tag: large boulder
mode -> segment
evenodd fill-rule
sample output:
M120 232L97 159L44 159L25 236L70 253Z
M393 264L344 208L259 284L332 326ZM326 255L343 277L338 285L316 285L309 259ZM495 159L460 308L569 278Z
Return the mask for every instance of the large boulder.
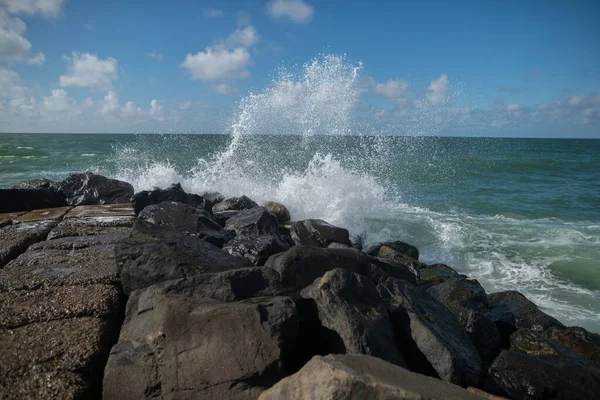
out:
M361 273L368 270L371 264L369 258L363 253L354 249L340 249L322 248L310 246L295 246L284 253L277 254L270 257L265 265L274 269L280 274L282 286L289 288L293 292L298 292L305 287L313 283L315 279L321 277L328 271L338 268L346 269L353 272Z
M375 285L368 278L344 269L335 269L328 272L321 278L301 292L301 296L306 299L312 299L316 305L319 321L326 330L328 337L324 338L330 353L355 354L363 354L375 356L397 365L405 366L405 361L397 346L394 332L388 313Z
M253 208L244 210L227 220L225 228L228 230L236 232L236 237L255 238L261 235L278 235L279 233L277 218L263 207L255 207Z
M387 241L389 242L379 243L369 246L365 251L367 254L378 257L389 258L393 259L398 257L400 255L406 255L413 258L417 260L419 259L419 253L418 249L414 246L401 241Z
M49 188L39 187L41 188L22 188L0 189L0 214L13 212L66 206L67 204L65 193L59 192L55 187Z
M562 328L550 327L545 333L548 338L563 345L584 358L593 362L600 368L600 335L598 334L589 332L583 328L579 327L570 327Z
M408 281L415 284L419 281L419 270L409 267L404 264L396 262L390 259L374 257L370 257L372 265L371 273L367 275L375 282L378 283L383 279L390 277Z
M309 220L298 221L292 224L291 229L291 239L298 245L302 245L326 247L334 242L345 244L349 246L352 245L349 238L349 233L346 229L334 226L320 219L307 219Z
M244 257L250 260L254 265L259 266L265 265L270 256L286 251L291 247L277 235L261 235L256 238L249 239L245 237L237 237L227 243L223 248L224 251L233 256Z
M477 386L482 374L482 362L477 350L452 313L424 290L407 282L395 279L389 279L378 286L379 293L390 302L390 317L400 341L406 345L402 349L411 370L427 374L436 375L442 379L463 386Z
M423 265L419 268L419 285L424 287L428 287L436 285L444 282L447 280L454 278L467 278L467 276L460 274L455 270L447 265L437 263L439 264Z
M166 228L149 223L143 220L138 220L130 237L116 245L115 253L120 270L123 289L127 294L134 290L146 287L158 282L212 272L221 272L229 270L250 267L251 263L247 259L228 255L219 248L203 240Z
M176 183L165 189L156 188L151 191L142 191L134 194L131 198L131 202L134 207L134 211L136 215L140 213L146 207L153 204L158 204L167 201L172 201L185 204L192 207L203 209L210 212L212 208L213 203L208 197L186 193L183 189L180 183Z
M134 192L132 185L126 182L109 178L89 172L69 175L65 180L57 183L59 191L65 193L67 204L72 206L102 204L109 204L128 203Z
M0 268L22 253L31 245L35 243L46 239L51 230L57 225L57 221L48 220L46 221L27 222L16 224L11 224L0 228Z
M489 318L496 324L501 336L502 347L507 348L510 336L517 328L525 328L541 332L546 330L551 327L564 328L564 325L554 318L541 311L537 306L518 291L506 291L488 294L489 312Z
M244 210L253 208L258 207L258 204L246 196L242 196L240 197L235 197L227 198L213 205L212 210L213 212L217 212L237 210Z
M227 242L233 238L233 235L222 228L210 213L202 209L190 206L186 204L172 201L165 201L158 204L149 205L139 213L139 218L153 224L202 239L216 246L221 247Z
M265 202L264 206L266 210L276 216L279 223L285 223L289 221L291 217L289 211L283 204L274 202Z
M452 278L438 285L431 287L427 291L453 313L459 323L468 334L472 341L478 349L481 356L485 361L491 361L500 352L500 334L495 324L487 315L488 307L487 296L485 291L478 281L465 279Z
M377 358L363 355L329 355L325 357L316 356L297 373L282 380L261 395L259 400L285 400L289 399L306 400L312 399L329 400L384 399L476 400L481 400L480 396L475 395L460 387L429 377L417 374Z
M294 346L297 336L297 320L294 302L287 297L255 298L237 302L222 302L172 290L168 293L159 287L151 287L133 293L127 305L126 315L118 343L113 347L105 370L103 390L104 398L115 399L150 398L154 397L177 398L254 399L265 389L271 386L286 375L284 359L287 352Z
M519 329L510 336L511 346L510 351L502 351L490 367L483 387L489 392L518 399L596 399L600 397L600 370L591 362L580 357L563 346L544 337L538 332L527 329Z

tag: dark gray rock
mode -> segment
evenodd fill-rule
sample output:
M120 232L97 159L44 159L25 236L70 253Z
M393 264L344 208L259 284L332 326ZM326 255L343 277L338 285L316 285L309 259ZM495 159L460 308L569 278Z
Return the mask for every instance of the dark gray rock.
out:
M185 296L208 298L225 302L239 301L255 297L275 296L279 294L280 290L279 279L279 274L271 268L264 267L252 268L239 269L216 273L201 274L186 278L171 280L159 283L154 286L166 293L177 293Z
M208 201L213 205L222 201L226 198L219 192L205 192L201 194L202 197ZM211 208L212 210L212 205Z
M105 371L103 393L104 398L117 399L148 398L208 398L223 399L256 398L264 390L286 375L284 362L285 354L294 346L297 336L297 320L294 303L287 297L258 298L226 303L174 291L167 292L155 286L133 293L127 305L126 318L117 344L113 347Z
M129 183L114 179L109 178L89 172L73 174L57 184L59 191L65 194L68 205L76 206L81 205L110 204L127 203L133 195L133 186Z
M244 210L229 210L227 211L213 212L215 219L219 224L221 227L225 227L226 225L227 220L241 213Z
M564 328L564 325L554 318L544 313L532 302L523 295L517 291L506 291L502 292L488 294L489 314L490 319L496 324L501 336L501 343L503 348L507 348L508 343L510 336L517 328L525 328L541 332L546 330L551 327Z
M426 291L430 294L453 313L459 323L468 334L471 340L479 351L481 358L485 361L491 362L500 351L500 334L494 322L487 316L488 308L487 296L482 286L475 280L470 280L459 278L452 278L442 283L432 287Z
M369 257L373 266L382 271L385 272L385 276L387 276L407 281L416 284L419 278L419 270L409 267L404 264L385 258ZM369 276L374 282L378 282L381 280L379 276L381 274L374 274L377 276Z
M187 277L204 273L217 272L248 267L252 265L247 259L228 255L219 248L203 240L152 224L142 220L138 220L133 232L129 238L117 244L115 248L115 252L120 270L123 287L126 294L162 281Z
M589 332L583 328L579 327L571 327L561 328L551 327L544 333L548 338L568 348L580 356L596 364L596 366L600 368L600 335L598 334Z
M440 380L417 374L377 358L363 355L329 355L325 357L316 356L297 373L282 380L261 395L260 400L307 399L336 400L383 399L418 399L441 400L481 400L481 397L459 387Z
M349 233L346 229L334 226L322 220L316 219L310 219L306 220L294 222L291 227L291 237L296 244L299 245L315 246L326 247L333 242L345 244L350 246L352 245L349 238Z
M158 204L149 205L139 213L139 218L153 224L175 231L200 238L216 246L221 247L227 242L233 238L232 234L224 230L210 213L204 210L181 203L170 201L166 201Z
M310 246L295 246L286 252L274 255L269 258L265 265L274 269L280 274L282 285L291 289L298 292L305 287L313 283L315 279L323 276L326 272L337 268L346 269L353 272L361 273L368 270L371 264L369 258L363 253L354 249L336 249L322 248Z
M44 240L52 229L56 226L57 222L52 220L47 221L39 221L8 225L0 228L0 268L1 268L26 250L31 245L37 242Z
M265 265L266 262L270 256L287 251L290 247L289 245L276 235L261 235L256 238L248 239L245 237L237 237L226 244L223 248L224 251L233 256L244 257L250 260L254 265L259 266Z
M129 235L135 222L135 217L127 216L111 216L107 217L65 218L48 234L48 239L56 239L65 237L84 236L107 235Z
M443 380L451 382L461 386L477 386L482 374L482 362L477 350L452 313L424 290L404 281L393 279L389 279L377 287L383 298L390 302L390 317L399 338L399 342L404 344L402 350L411 370L422 373L439 376Z
M450 267L444 264L434 264L430 265L423 265L419 268L420 280L419 285L424 287L428 287L436 285L444 282L449 279L456 278L467 278L467 276L460 274Z
M289 222L291 218L289 210L281 203L271 202L267 202L263 205L267 211L276 216L279 223L284 223Z
M244 210L253 208L258 207L258 204L249 198L245 196L240 197L234 197L225 199L220 202L215 204L212 208L212 212L230 211L235 210Z
M389 258L393 259L397 257L401 254L406 255L417 260L419 259L419 253L418 249L414 246L401 241L387 241L389 242L378 243L370 246L364 251L368 254L373 256L385 258ZM400 262L402 259L400 257Z
M504 396L521 399L597 399L600 395L600 370L591 362L580 357L565 347L544 337L540 333L527 329L519 329L511 335L511 351L502 351L489 368L484 387L489 392Z
M6 213L20 211L58 207L67 206L65 194L54 189L40 188L27 188L25 189L0 189L0 213Z
M397 346L393 327L389 319L389 315L376 287L369 279L354 272L342 269L335 269L325 273L325 275L303 290L300 295L306 299L311 299L315 302L320 323L327 331L328 337L324 338L330 353L355 354L362 354L375 356L397 365L405 366L404 359Z
M167 201L172 201L185 204L192 207L203 209L210 212L214 203L210 198L194 194L186 193L183 189L180 183L176 183L165 189L156 188L151 191L143 191L136 193L130 198L136 215L140 213L145 208L150 205L157 204Z
M226 229L235 232L238 238L242 238L251 239L256 238L261 235L279 235L279 230L277 218L263 207L256 207L251 209L247 209L230 218L226 222Z

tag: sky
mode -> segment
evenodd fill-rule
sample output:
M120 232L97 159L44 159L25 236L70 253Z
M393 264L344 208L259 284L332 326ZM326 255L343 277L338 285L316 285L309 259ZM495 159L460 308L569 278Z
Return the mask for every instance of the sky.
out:
M600 1L508 0L473 1L233 0L0 0L0 132L31 132L134 133L145 132L216 133L225 132L244 96L263 91L277 76L279 69L307 63L323 54L343 54L348 63L360 66L360 100L355 114L373 133L490 136L600 138Z

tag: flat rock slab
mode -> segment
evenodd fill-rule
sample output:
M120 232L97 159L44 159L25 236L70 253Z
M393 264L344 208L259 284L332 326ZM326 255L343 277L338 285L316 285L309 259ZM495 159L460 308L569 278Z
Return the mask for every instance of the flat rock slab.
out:
M126 239L129 236L125 234L120 234L109 234L90 236L81 236L63 237L39 242L34 244L29 247L29 251L38 250L73 250L96 246L114 244Z
M135 217L127 216L105 216L101 217L67 218L60 222L56 228L48 235L48 239L52 239L73 236L83 236L113 234L129 234L135 221Z
M96 318L73 318L57 321L35 323L14 329L0 331L0 397L4 398L3 392L28 392L27 398L43 398L37 390L31 390L31 386L38 386L38 390L44 388L35 384L51 373L63 373L72 374L62 386L60 395L55 398L68 398L67 393L74 392L86 396L81 398L97 397L103 368L112 340L112 327L104 320ZM72 384L74 389L68 390Z
M53 220L47 220L49 221L28 222L13 224L0 228L0 268L4 266L9 262L25 251L31 244L44 240L52 229L56 226L57 222Z
M15 222L29 222L47 220L59 220L73 207L57 207L53 208L39 209L28 212L14 219Z
M0 270L0 291L36 289L45 286L86 285L93 284L118 284L119 280L113 245L101 245L75 250L42 249L27 251Z
M0 292L0 330L17 328L31 323L44 322L60 319L78 317L117 318L118 311L123 300L120 290L115 285L99 285L51 287L34 290L20 290L8 292Z
M81 374L61 371L40 371L36 364L24 369L10 371L0 379L0 397L4 400L43 399L82 399L86 395L87 385Z
M20 211L20 212L0 213L0 220L12 220L28 212L26 211Z
M121 204L88 205L75 207L65 216L65 219L76 218L102 217L119 216L129 216L131 217L135 216L133 206L129 203L123 203Z

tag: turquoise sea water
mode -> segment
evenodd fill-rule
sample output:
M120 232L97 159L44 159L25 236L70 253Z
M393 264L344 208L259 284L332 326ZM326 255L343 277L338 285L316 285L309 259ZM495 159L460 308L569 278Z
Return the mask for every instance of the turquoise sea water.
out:
M139 190L181 182L187 191L219 190L227 195L246 194L258 200L276 200L288 205L294 218L322 218L365 236L367 242L388 239L399 239L418 245L424 262L444 262L480 281L488 291L519 289L544 309L567 324L579 325L600 333L600 140L569 140L515 139L293 135L124 135L0 134L0 187L8 187L23 180L44 177L58 180L70 173L88 170L129 181Z

